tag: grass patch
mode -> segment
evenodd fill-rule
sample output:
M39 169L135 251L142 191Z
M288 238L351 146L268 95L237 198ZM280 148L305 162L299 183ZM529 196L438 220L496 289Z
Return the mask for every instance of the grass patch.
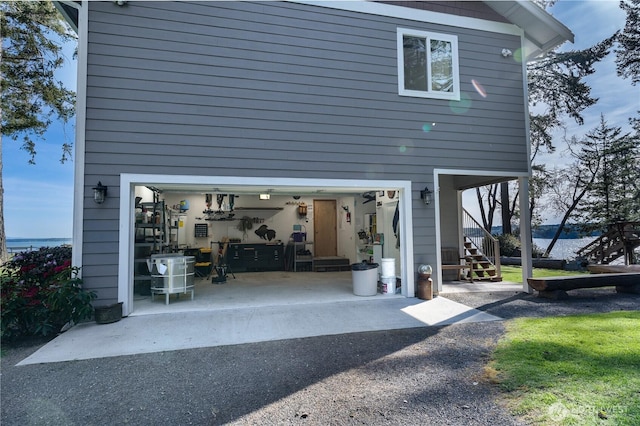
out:
M569 271L549 269L539 268L533 268L533 277L541 278L545 277L560 276L567 276L576 275L589 272L577 271ZM501 268L503 281L521 283L522 281L522 269L520 266L516 266L502 265Z
M487 375L500 386L507 398L509 408L516 414L535 424L546 425L640 425L640 310L599 314L544 318L540 319L520 318L507 323L507 333L498 344L493 356L493 360L487 367Z

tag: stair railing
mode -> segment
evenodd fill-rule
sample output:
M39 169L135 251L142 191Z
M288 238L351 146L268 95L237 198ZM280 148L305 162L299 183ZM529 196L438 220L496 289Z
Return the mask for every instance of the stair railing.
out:
M494 237L479 223L472 217L466 209L463 209L463 234L469 242L470 242L484 255L486 259L492 263L496 270L497 277L502 277L501 273L500 250L499 241Z
M640 222L620 222L611 225L607 231L597 238L577 251L577 255L599 264L607 264L623 256L625 257L625 263L632 263L633 252L636 247L640 246Z

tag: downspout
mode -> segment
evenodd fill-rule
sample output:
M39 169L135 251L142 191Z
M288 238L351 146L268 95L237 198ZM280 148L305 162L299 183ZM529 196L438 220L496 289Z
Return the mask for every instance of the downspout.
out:
M83 246L84 190L85 148L87 77L88 30L88 2L81 3L73 3L78 9L78 49L77 72L76 105L76 126L74 156L74 190L73 213L72 250L72 266L81 267L83 263Z
M442 265L441 234L440 205L440 198L439 200L440 193L439 174L438 170L434 169L433 178L433 189L434 219L436 242L436 263L434 268L435 286L433 289L434 292L443 292L442 283L443 277L441 265Z

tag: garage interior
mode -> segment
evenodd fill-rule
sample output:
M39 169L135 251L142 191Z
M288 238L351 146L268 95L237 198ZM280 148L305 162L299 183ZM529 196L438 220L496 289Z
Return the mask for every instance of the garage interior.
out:
M388 297L401 297L401 281L398 213L400 190L374 190L370 188L319 188L250 186L218 187L171 184L158 185L146 184L134 186L133 239L133 311L136 315L152 313L218 309L240 306L257 306L326 301L331 302L362 299L362 295L355 295L351 264L363 262L378 264L376 294Z

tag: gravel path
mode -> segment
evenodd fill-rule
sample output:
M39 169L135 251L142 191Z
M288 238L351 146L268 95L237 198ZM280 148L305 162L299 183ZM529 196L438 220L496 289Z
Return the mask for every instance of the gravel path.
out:
M408 425L419 424L442 425L516 425L523 424L502 408L497 388L483 379L483 367L504 330L503 321L330 336L59 363L15 367L16 363L35 351L44 341L36 340L6 347L1 362L1 421L3 425L93 425L116 424L152 425L278 424L311 425ZM640 295L619 295L610 290L583 291L566 301L549 301L518 293L471 293L446 295L451 299L505 318L524 316L541 316L640 309Z

